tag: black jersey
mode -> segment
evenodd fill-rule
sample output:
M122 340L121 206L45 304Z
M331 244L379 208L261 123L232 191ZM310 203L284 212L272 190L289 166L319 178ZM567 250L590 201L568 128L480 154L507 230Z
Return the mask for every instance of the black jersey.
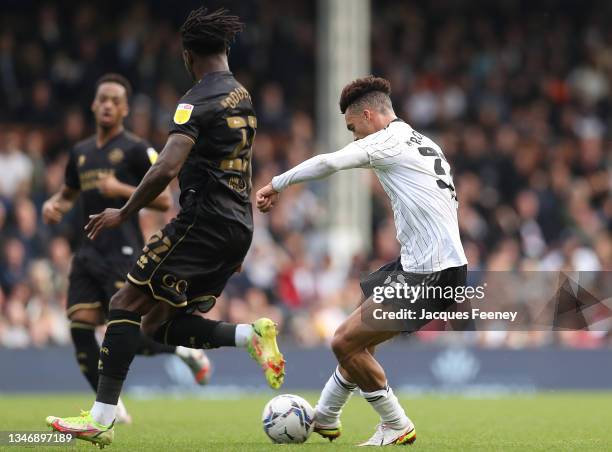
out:
M251 160L252 146L257 126L257 121L250 94L234 77L230 71L208 73L191 89L182 98L176 110L169 132L184 135L192 139L195 143L179 174L179 180L182 196L190 189L197 190L204 211L213 218L239 223L252 230L252 209L250 201L251 187Z
M99 213L108 208L121 208L127 201L123 198L106 198L97 188L98 179L105 175L112 174L121 182L134 186L138 185L157 155L154 149L146 142L130 132L124 131L110 139L103 147L98 148L95 135L75 145L71 152L65 175L65 184L69 187L80 191L83 210L83 223L87 224L90 215ZM143 247L143 238L138 219L138 214L136 214L116 229L104 229L94 241L85 237L76 254L92 254L111 260L130 258Z

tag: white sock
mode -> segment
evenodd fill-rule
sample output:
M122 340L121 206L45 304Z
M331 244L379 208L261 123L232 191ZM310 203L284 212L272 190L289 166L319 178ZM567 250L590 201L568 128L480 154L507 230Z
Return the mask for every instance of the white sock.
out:
M371 392L360 391L363 396L379 414L383 423L397 429L405 428L410 422L399 402L397 398L390 387L388 385L383 389Z
M252 325L248 324L237 324L235 332L235 341L236 347L246 347L249 341L253 331Z
M102 425L107 426L111 424L115 419L116 415L115 415L117 407L116 405L107 404L95 401L93 406L91 410L91 415L94 421Z
M176 355L182 358L190 358L192 355L192 349L182 346L177 346L175 352Z
M356 385L348 381L342 376L337 368L327 382L323 389L319 400L315 408L316 418L316 422L320 425L331 427L337 427L342 409L357 387Z

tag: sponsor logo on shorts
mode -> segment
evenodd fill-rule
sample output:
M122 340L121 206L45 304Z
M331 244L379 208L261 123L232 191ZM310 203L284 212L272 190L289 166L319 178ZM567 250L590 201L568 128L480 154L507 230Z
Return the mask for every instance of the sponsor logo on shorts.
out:
M162 283L167 287L174 290L179 294L183 294L186 292L188 284L186 280L178 280L176 276L172 274L165 274L162 279Z

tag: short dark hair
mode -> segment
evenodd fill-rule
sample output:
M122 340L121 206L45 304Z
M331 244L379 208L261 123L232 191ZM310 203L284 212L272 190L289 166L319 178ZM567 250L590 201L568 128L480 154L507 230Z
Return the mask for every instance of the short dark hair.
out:
M234 40L236 35L244 29L244 25L238 16L230 15L227 9L221 8L209 14L207 9L203 6L192 11L183 24L180 29L184 49L189 50L201 55L206 55L224 52Z
M339 102L340 110L342 114L346 113L348 108L355 105L363 106L370 105L381 108L392 108L390 97L391 89L390 82L383 78L370 75L355 80L345 86L342 91Z
M99 86L105 83L116 83L124 87L126 94L127 101L131 96L132 92L132 88L130 83L127 78L120 74L116 73L107 73L100 77L97 81L95 87L95 92L97 93Z

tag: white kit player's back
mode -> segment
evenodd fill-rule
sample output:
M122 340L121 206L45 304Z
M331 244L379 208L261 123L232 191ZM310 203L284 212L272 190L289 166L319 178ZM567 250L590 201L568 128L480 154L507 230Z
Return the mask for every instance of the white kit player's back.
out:
M368 166L374 169L391 202L397 231L397 238L401 245L401 261L404 272L427 273L440 271L446 268L464 265L467 261L460 239L457 218L457 198L449 164L439 146L430 139L416 131L402 120L395 120L384 129L353 143L367 152L370 160Z

